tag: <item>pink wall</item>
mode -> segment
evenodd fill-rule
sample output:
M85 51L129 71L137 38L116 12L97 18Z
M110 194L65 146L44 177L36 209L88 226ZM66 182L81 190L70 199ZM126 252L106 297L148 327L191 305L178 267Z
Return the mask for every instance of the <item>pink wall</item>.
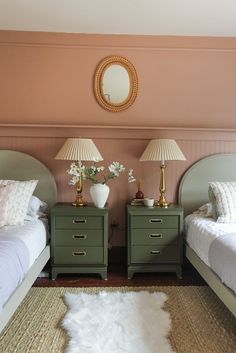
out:
M0 31L0 123L19 123L95 125L162 127L193 127L236 128L236 123L235 115L236 111L236 38L173 37L143 36L116 36L46 33L28 32ZM119 55L127 57L135 66L139 80L139 90L137 99L134 105L124 112L112 113L105 110L98 105L93 94L93 78L96 67L101 60L108 55Z
M135 172L135 177L142 179L142 189L146 197L152 197L157 198L159 193L158 189L159 185L159 164L154 162L139 162L140 157L149 140L153 138L174 138L177 142L186 156L187 161L169 161L166 172L167 194L168 200L172 202L177 200L177 193L179 181L185 170L197 160L205 156L217 153L227 152L232 152L236 153L236 143L235 132L205 130L151 129L127 129L103 128L99 129L89 128L82 129L65 127L60 128L56 127L4 127L2 126L0 130L0 149L11 149L28 153L42 161L54 174L58 187L58 201L73 201L75 195L75 191L74 187L68 185L69 177L66 171L68 169L70 162L55 160L54 157L68 136L73 137L91 137L97 146L103 156L104 160L102 164L106 165L113 161L120 161L128 168L133 168ZM108 200L110 212L110 222L116 221L119 225L119 229L115 233L113 238L111 244L117 246L125 245L125 204L133 198L137 190L136 184L128 184L124 174L118 179L110 182L110 194ZM84 195L86 200L91 201L89 193L90 182L86 181L84 185Z
M178 184L185 170L197 160L207 155L222 152L236 152L236 98L236 38L149 37L137 36L107 36L12 32L0 31L0 148L18 150L31 154L45 163L55 176L59 190L58 201L72 201L75 194L74 188L68 185L67 162L54 160L55 155L67 137L89 137L93 139L103 156L106 165L115 160L122 162L128 168L134 168L136 178L142 179L142 189L146 196L158 197L159 165L153 162L139 162L139 158L148 142L152 138L175 138L187 158L187 162L170 162L167 169L167 196L170 201L176 201ZM139 93L134 105L124 112L112 113L100 108L93 95L93 77L96 67L102 58L109 55L121 55L127 57L136 67L139 80ZM112 240L112 245L125 245L125 203L134 197L137 190L135 184L128 184L124 175L110 183L111 190L109 198L110 221L116 221L120 224ZM84 189L85 198L90 201L88 181Z

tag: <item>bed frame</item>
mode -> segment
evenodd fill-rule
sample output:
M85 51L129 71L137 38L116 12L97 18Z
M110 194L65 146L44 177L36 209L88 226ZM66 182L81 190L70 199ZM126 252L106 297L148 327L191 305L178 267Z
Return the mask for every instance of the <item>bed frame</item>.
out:
M185 216L191 213L205 203L209 202L208 193L208 183L211 181L236 181L236 154L217 154L202 159L190 167L183 177L180 183L179 190L178 201L184 208L185 212ZM185 254L187 258L217 295L233 314L236 318L236 295L233 291L223 284L221 280L198 256L185 242Z
M50 213L50 207L56 203L57 195L57 187L53 176L46 166L36 159L24 153L7 150L0 150L0 179L29 180L34 179L39 181L35 190L34 195L38 196L42 200L48 203ZM50 245L47 245L31 267L21 284L17 287L3 307L3 311L0 317L0 332L2 331L24 298L39 274L50 258Z

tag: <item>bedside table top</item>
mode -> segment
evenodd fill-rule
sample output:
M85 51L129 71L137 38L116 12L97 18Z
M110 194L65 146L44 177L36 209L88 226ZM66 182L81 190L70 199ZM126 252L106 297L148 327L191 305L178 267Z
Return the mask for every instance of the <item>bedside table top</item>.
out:
M169 207L166 208L157 206L150 207L139 205L129 205L128 203L127 208L128 212L131 214L141 213L142 214L153 214L151 213L160 214L178 214L183 212L184 211L183 207L180 206L175 204L170 204Z
M81 214L82 215L86 214L89 215L98 215L98 214L102 215L107 213L108 212L108 208L106 207L102 208L98 208L94 206L91 204L87 204L86 206L82 207L76 207L71 204L72 203L68 203L62 202L64 203L56 203L51 209L51 213L54 214L62 214L77 215Z

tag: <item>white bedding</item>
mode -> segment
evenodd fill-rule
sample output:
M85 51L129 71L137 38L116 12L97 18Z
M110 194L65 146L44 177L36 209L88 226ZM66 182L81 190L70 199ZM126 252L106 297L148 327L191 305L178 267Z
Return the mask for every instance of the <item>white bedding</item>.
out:
M6 226L0 229L0 313L3 306L14 290L22 281L31 266L46 246L48 239L48 237L45 225L40 219L35 221L27 221L23 226Z
M21 226L7 226L0 228L0 242L1 240L1 236L16 237L23 241L29 252L29 268L33 264L35 260L46 246L48 240L48 236L46 230L44 222L40 220L36 220L34 221L25 221L25 224Z
M196 253L202 261L214 270L225 284L235 292L236 292L236 223L216 223L212 218L208 218L198 214L191 214L185 218L185 233L186 241L188 244Z
M209 260L211 267L217 274L221 279L223 283L224 283L236 293L236 233L228 233L218 237L211 243L209 251Z

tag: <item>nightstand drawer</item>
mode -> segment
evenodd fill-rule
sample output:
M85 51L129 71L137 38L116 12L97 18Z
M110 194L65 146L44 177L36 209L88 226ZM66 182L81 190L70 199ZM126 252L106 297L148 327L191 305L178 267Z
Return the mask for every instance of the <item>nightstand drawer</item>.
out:
M144 216L138 215L136 216L132 216L131 219L131 228L178 228L179 221L179 217L174 215L167 215L169 216L161 215L152 215Z
M177 205L171 204L167 208L157 207L147 208L149 207L127 205L127 229L128 271L128 278L131 279L136 272L170 272L175 271L180 278L181 273L183 250L183 208Z
M66 230L68 229L62 230L58 230L58 228L55 232L56 245L59 246L76 246L80 245L93 246L103 246L103 230L101 229L84 229L80 231L76 230L78 229L72 230Z
M77 215L79 216L56 216L55 219L55 228L58 229L103 229L103 217L86 216L80 215L82 216Z
M54 259L54 263L62 265L65 264L69 265L72 264L76 265L85 264L93 265L94 264L103 264L104 262L104 251L103 247L88 247L84 246L78 247L73 246L75 247L55 247Z
M69 203L58 203L51 208L51 273L52 279L56 279L57 275L61 273L94 273L99 274L103 279L107 279L108 247L108 209L105 207L101 209L88 204L86 207L74 207Z
M163 229L132 229L131 232L131 246L134 245L164 245L169 244L170 246L175 245L177 246L179 241L179 233L178 229L167 229L161 228Z
M180 257L179 251L178 247L174 246L167 246L169 247L161 246L156 246L152 245L154 246L131 246L131 263L162 263L175 262L179 261Z

